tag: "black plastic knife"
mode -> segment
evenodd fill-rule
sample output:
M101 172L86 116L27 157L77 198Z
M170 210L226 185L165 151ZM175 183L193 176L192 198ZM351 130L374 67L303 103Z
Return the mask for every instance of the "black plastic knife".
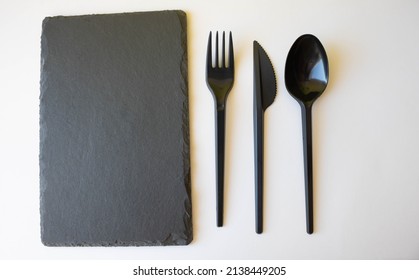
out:
M262 233L263 229L263 165L264 159L263 155L264 151L263 147L264 139L264 112L274 101L276 94L276 80L274 70L271 62L267 54L257 41L254 41L253 48L254 46L254 130L255 176L255 192L256 214L256 233Z

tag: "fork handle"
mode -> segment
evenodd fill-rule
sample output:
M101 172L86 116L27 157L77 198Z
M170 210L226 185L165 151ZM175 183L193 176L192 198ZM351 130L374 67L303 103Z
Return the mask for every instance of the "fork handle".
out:
M263 176L264 170L263 166L264 160L264 150L263 146L264 140L264 113L260 106L256 105L254 109L254 154L255 181L255 201L256 233L261 234L263 231Z
M216 148L217 152L216 157L217 157L216 162L216 178L217 182L216 187L216 202L217 224L218 227L223 227L224 196L224 170L225 148L225 106L222 108L217 108L216 115Z

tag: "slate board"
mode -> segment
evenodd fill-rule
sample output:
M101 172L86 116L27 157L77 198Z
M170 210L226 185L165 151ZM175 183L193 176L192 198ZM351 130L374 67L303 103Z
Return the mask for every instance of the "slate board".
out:
M187 49L186 14L181 11L158 11L120 14L48 17L44 19L41 41L40 122L40 191L41 241L48 246L132 246L155 245L186 245L192 241L192 225L187 71Z

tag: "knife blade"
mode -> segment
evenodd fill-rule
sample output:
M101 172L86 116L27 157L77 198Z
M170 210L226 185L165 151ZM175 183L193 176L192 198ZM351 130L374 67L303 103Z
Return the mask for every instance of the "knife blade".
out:
M256 233L261 234L263 231L263 174L264 150L263 146L264 138L264 112L274 101L277 87L274 69L270 60L266 52L257 41L254 41L253 47L254 53L254 143L255 189Z

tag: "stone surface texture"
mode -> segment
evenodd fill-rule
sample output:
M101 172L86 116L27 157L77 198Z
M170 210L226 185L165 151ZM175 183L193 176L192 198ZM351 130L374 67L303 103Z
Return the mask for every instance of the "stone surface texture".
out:
M47 17L43 22L41 41L40 121L40 193L41 239L46 246L130 246L185 245L192 241L192 223L187 68L187 49L186 14L181 11L157 11L118 14Z

